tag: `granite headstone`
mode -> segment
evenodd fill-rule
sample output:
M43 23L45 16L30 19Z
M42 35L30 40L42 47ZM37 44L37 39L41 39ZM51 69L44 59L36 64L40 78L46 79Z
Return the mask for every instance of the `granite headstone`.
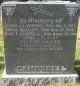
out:
M54 1L55 2L44 2L46 1L38 2L29 2L31 1L27 2L6 2L2 4L2 17L3 21L4 39L5 58L6 66L6 73L9 74L74 74L75 72L74 67L74 63L76 44L76 38L78 17L79 9L79 5L76 3L67 1L64 3L63 1L61 2L58 1L58 3Z

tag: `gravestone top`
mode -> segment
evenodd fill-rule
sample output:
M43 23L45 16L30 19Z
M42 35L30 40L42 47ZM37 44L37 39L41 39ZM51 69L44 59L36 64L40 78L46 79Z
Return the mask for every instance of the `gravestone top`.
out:
M78 4L76 2L66 1L48 1L42 0L44 1L28 1L24 2L14 1L7 1L3 3L2 2L2 6L8 4L8 5L11 4Z
M2 13L4 37L5 58L6 62L6 73L9 74L73 74L75 73L74 66L75 51L76 45L77 27L78 17L79 9L79 5L76 3L71 3L68 1L61 1L42 2L38 2L31 1L27 2L6 2L2 4Z

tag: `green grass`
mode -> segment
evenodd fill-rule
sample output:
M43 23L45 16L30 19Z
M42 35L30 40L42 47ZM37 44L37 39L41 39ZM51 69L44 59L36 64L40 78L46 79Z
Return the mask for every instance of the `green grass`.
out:
M80 60L80 48L78 48L76 49L75 60Z
M0 41L0 77L2 74L3 70L4 66L3 68L4 62L4 50L3 45L3 41Z
M0 75L1 77L4 69L4 68L3 64L0 63Z
M4 46L3 41L0 41L0 57L3 57L4 55L4 49L3 44Z
M75 60L75 69L79 75L80 77L80 48L78 48L76 49Z

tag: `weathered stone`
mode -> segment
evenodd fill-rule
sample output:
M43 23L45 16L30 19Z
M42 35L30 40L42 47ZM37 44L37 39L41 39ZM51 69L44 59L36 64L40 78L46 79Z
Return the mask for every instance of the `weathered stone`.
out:
M9 74L69 74L73 74L75 73L74 68L74 61L76 44L76 40L77 26L79 10L79 5L76 3L72 3L68 2L64 3L60 2L59 3L55 2L55 3L51 1L52 2L25 2L19 2L11 3L7 2L2 4L2 12L3 16L2 17L3 21L4 39L5 56L6 64L6 73Z

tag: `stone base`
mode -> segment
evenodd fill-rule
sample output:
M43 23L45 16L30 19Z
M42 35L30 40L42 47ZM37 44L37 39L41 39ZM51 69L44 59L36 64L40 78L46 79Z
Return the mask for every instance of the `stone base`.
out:
M69 84L75 84L76 80L77 80L78 76L77 74L63 74L59 75L61 74L47 75L7 75L5 71L4 72L2 77L3 85L4 86L26 86L31 85L29 86L34 85L38 85L42 86L43 84L47 85L48 84L52 85L50 84L60 84L61 83L65 84L69 83L67 84L71 83Z

